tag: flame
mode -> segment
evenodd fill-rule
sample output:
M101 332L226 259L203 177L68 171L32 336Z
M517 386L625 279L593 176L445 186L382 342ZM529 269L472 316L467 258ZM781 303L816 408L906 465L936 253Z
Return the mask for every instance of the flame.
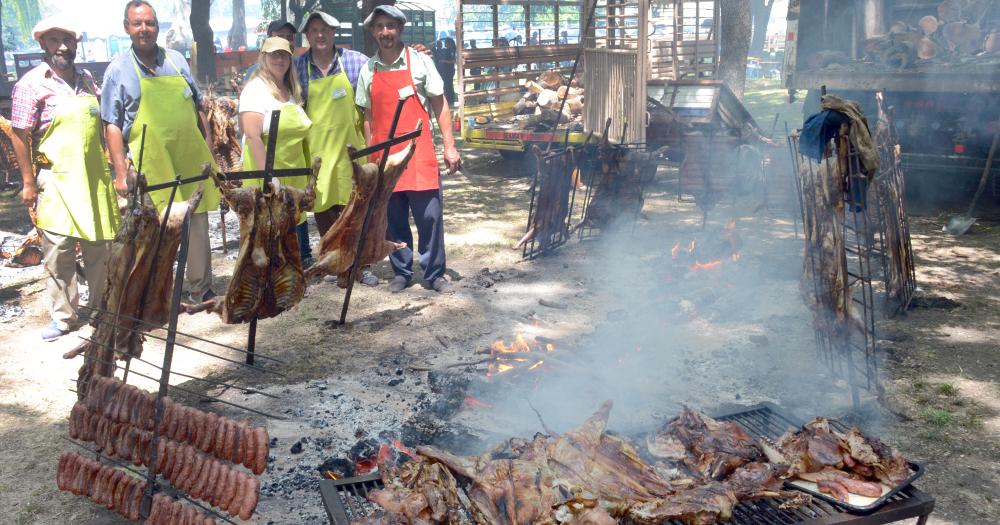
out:
M529 367L528 370L533 370L537 368L543 364L544 362L544 360L539 360L539 361Z
M515 341L509 346L505 345L502 339L495 341L492 345L492 349L497 352L504 353L531 352L531 348L523 336L519 334L515 337Z
M740 252L736 252L731 255L731 257L732 261L736 262L740 260L741 256Z
M671 257L676 258L680 249L680 243L678 240L671 249Z
M339 478L335 472L329 470L325 470L323 474L328 479L335 480L339 479Z
M471 396L466 395L463 400L463 406L474 409L492 409L493 405L486 403Z
M546 351L551 352L555 351L555 348L553 344L549 343L548 343L545 345Z
M512 365L507 365L502 363L497 365L497 372L498 374L506 372L514 368Z
M722 265L723 261L721 260L715 260L705 263L699 262L701 261L696 261L695 264L690 267L690 270L693 272L701 270L709 270L717 268Z
M692 239L688 247L688 252L690 253L694 251L696 247L696 241L693 239Z
M402 443L400 439L395 439L393 442L393 446L399 451L411 457L412 458L416 459L416 452L408 448Z

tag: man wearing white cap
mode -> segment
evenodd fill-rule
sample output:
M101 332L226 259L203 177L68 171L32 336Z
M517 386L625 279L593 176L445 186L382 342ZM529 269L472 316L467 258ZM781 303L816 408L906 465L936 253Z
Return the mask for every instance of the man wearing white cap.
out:
M44 61L22 77L13 88L12 126L15 130L13 143L23 182L22 199L34 217L42 241L46 273L46 290L51 302L51 323L40 333L43 340L52 340L77 327L80 317L77 312L79 300L76 265L76 243L80 244L89 291L88 306L98 305L105 287L110 244L120 223L112 178L104 155L98 97L100 93L90 72L75 67L78 35L71 21L57 15L40 21L32 32L45 53ZM91 310L83 314L89 318Z
M417 140L417 149L396 185L389 201L387 239L406 243L407 247L389 254L395 276L389 285L390 292L398 293L409 286L413 276L413 242L409 219L411 212L418 232L417 252L424 279L430 288L440 293L454 293L454 288L445 277L445 251L443 221L443 208L438 160L435 152L430 121L430 107L437 117L443 143L443 154L446 167L450 173L460 168L460 157L455 146L449 107L444 97L444 83L430 58L404 45L401 36L407 20L404 13L394 6L377 6L363 24L379 44L378 51L363 68L359 77L356 99L358 106L365 108L365 131L370 144L386 141L398 101L404 101L397 128L398 133L413 130L419 121L423 122L423 132ZM391 149L393 153L405 147L401 144Z

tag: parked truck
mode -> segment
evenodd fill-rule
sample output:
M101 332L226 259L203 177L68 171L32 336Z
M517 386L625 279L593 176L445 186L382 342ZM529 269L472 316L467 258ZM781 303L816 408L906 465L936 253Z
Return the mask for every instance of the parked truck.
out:
M819 90L824 86L832 94L861 102L872 124L877 114L876 93L881 93L897 129L909 196L954 201L965 199L976 189L1000 115L1000 2L985 0L860 0L853 1L789 0L785 71L786 86L793 97L796 90L808 90L805 115L819 111ZM994 197L1000 193L996 166L992 177Z
M456 24L458 90L460 103L459 122L465 148L494 149L509 158L521 158L534 143L544 148L549 142L582 144L590 133L602 134L608 119L613 120L609 131L615 138L632 143L644 143L649 122L647 95L659 103L670 80L713 80L718 61L718 39L715 31L720 3L709 0L584 0L459 0ZM559 100L541 96L537 91L540 77L551 80L554 72L566 82L578 57L573 86L565 86L571 96L578 97L564 119L558 115ZM559 92L555 81L550 91ZM593 16L588 11L595 5Z

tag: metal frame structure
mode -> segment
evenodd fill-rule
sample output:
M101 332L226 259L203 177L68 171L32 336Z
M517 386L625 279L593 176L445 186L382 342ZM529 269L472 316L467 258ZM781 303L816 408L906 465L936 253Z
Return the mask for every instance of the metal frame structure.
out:
M166 338L144 333L141 329L119 326L121 318L152 328L160 328L140 319L133 318L107 310L84 307L99 315L97 322L112 323L117 330L122 329L166 342L163 360L158 364L127 355L124 366L117 364L116 349L112 348L112 361L98 363L110 369L112 378L117 370L123 370L122 382L127 383L132 359L136 360L160 370L160 378L142 374L133 370L130 374L158 382L152 432L151 457L144 469L137 469L124 460L106 454L98 443L91 447L71 438L63 438L86 452L93 453L96 461L120 467L146 480L146 488L140 510L140 520L150 516L153 495L162 490L175 498L185 500L214 517L230 524L236 524L230 517L207 506L169 484L162 474L158 475L151 466L158 463L158 443L161 438L160 425L165 408L164 399L171 390L197 396L210 401L218 402L252 413L279 420L283 418L186 388L170 384L171 375L212 385L245 391L276 399L277 397L257 390L177 372L172 369L174 351L178 347L193 351L258 371L284 376L279 372L230 359L187 344L177 343L177 336L181 336L252 356L251 352L177 331L184 277L189 249L189 233L192 210L188 210L183 222L181 240L176 260ZM177 177L174 181L164 184L174 190L169 198L161 227L162 231L179 186L194 181ZM284 362L273 357L259 356L264 359L278 363ZM104 347L101 343L92 339L81 338L89 342ZM81 377L77 381L87 383L96 375L91 375L85 382ZM146 187L147 192L164 185ZM158 239L156 251L161 247ZM150 272L150 280L155 272Z
M522 259L531 259L553 252L568 241L571 237L573 215L578 185L574 183L582 172L580 159L584 154L586 144L575 147L571 146L557 151L546 153L538 159L537 168L532 181L528 220L525 230L526 236L534 224L535 217L540 211L541 189L546 187L552 176L562 180L554 180L554 186L560 189L568 188L564 196L560 190L553 196L560 200L555 206L565 206L567 212L562 222L563 227L540 238L537 231L522 247ZM545 165L567 155L574 155L574 161L566 172L543 171Z
M874 234L867 209L872 200L868 194L868 176L862 171L860 155L851 145L846 124L837 136L827 144L829 155L819 165L799 152L798 134L788 138L798 185L806 244L807 267L811 274L815 303L813 307L817 352L821 362L834 374L847 380L855 409L860 407L859 389L864 388L881 397L883 390L879 377L877 344L875 334L875 308L872 284L872 256L877 257ZM821 187L842 189L839 195L833 195L832 205L817 201L816 192ZM830 239L814 237L833 235L833 246L842 245L841 253L824 254L823 247ZM833 231L819 230L821 224L833 225ZM832 289L836 285L843 286L840 290Z

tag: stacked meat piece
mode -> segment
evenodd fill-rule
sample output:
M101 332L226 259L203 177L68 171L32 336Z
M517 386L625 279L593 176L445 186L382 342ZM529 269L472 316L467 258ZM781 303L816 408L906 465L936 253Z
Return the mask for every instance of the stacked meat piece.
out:
M133 464L150 466L152 472L163 475L175 488L242 519L250 519L259 499L260 484L259 479L225 463L241 464L258 476L266 469L270 440L264 428L250 428L249 423L236 421L175 403L168 397L164 398L162 417L154 437L156 396L113 378L96 377L86 399L74 405L69 418L69 433L72 438L95 443L109 456L120 458Z
M240 221L240 250L233 275L225 295L188 308L188 312L208 311L217 312L226 324L249 323L253 318L262 319L273 317L291 308L303 298L306 286L295 228L301 214L311 209L315 200L315 187L320 161L315 159L305 190L272 183L266 192L252 186L233 188L224 180L213 174L214 179L229 206L237 213Z
M644 203L642 186L644 173L653 154L630 151L624 146L613 144L606 138L601 142L598 152L601 172L586 209L584 219L576 228L583 227L603 229L610 227L620 218L637 219Z
M383 173L379 174L378 164L372 163L361 165L353 162L353 175L354 187L346 207L332 227L324 235L320 244L320 254L316 262L307 273L308 277L329 274L338 276L338 286L346 289L349 278L348 274L354 261L368 207L374 202L366 239L359 262L360 266L371 264L381 261L393 251L406 246L386 240L388 202L394 188L416 148L414 139L409 146L388 157ZM362 278L359 271L357 277Z
M139 520L139 509L147 483L141 479L131 476L122 470L103 465L96 461L86 458L75 452L63 454L59 459L56 482L59 489L80 496L88 497L96 503L116 512L129 520Z
M867 437L856 428L851 428L845 434L833 428L826 418L817 418L804 426L801 430L786 432L774 446L766 446L765 451L772 462L788 465L791 476L815 483L820 491L829 494L838 500L847 502L851 493L868 497L879 497L884 493L882 483L891 488L902 483L911 475L907 462L899 452L875 438Z

